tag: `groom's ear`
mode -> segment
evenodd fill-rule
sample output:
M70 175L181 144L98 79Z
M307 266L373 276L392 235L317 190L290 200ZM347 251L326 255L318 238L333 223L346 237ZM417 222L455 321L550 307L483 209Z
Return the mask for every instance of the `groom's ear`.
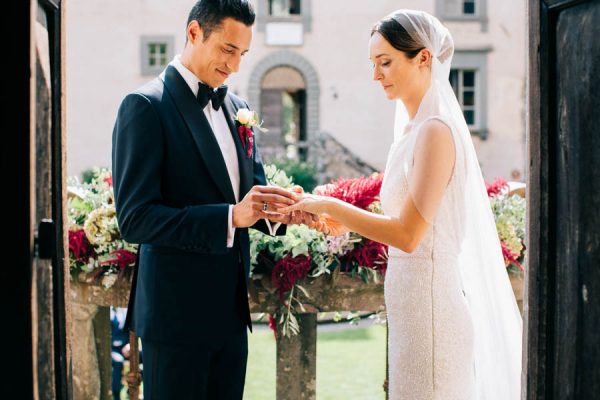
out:
M203 40L203 31L198 21L194 20L191 20L187 27L187 40L193 42L191 43L196 43L197 40Z

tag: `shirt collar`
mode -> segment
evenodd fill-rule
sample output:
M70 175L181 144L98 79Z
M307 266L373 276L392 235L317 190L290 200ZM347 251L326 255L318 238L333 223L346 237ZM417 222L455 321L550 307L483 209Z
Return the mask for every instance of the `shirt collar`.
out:
M177 54L174 58L170 63L179 73L187 84L194 95L196 97L198 93L199 88L198 87L198 83L201 82L194 73L182 64L180 58L180 54Z

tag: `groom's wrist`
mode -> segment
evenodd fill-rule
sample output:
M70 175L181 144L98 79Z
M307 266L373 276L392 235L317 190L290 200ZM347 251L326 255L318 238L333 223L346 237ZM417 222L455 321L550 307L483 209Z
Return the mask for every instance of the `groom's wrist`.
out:
M240 204L236 204L235 206L234 204L231 210L232 214L232 226L233 228L237 228L240 227L241 222L239 220Z

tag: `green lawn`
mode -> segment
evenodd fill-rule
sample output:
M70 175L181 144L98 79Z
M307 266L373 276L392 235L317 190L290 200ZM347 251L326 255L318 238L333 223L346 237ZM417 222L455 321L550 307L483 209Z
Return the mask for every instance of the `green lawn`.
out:
M382 387L385 377L385 327L377 325L363 328L351 327L345 330L334 332L319 332L317 339L317 400L381 400L385 398ZM249 351L248 368L244 396L244 400L268 400L275 399L275 340L272 331L259 330L249 336Z

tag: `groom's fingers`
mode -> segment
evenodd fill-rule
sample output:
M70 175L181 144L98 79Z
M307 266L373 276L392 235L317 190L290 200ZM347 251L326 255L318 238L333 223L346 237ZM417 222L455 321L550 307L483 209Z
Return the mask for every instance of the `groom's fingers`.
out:
M277 194L273 194L255 193L252 199L254 203L260 207L262 207L263 203L279 203L287 205L291 205L295 203L295 200L288 197Z
M284 189L277 186L265 186L257 185L253 187L257 192L264 194L273 194L288 198L294 201L298 201L298 196L294 193L290 191Z

